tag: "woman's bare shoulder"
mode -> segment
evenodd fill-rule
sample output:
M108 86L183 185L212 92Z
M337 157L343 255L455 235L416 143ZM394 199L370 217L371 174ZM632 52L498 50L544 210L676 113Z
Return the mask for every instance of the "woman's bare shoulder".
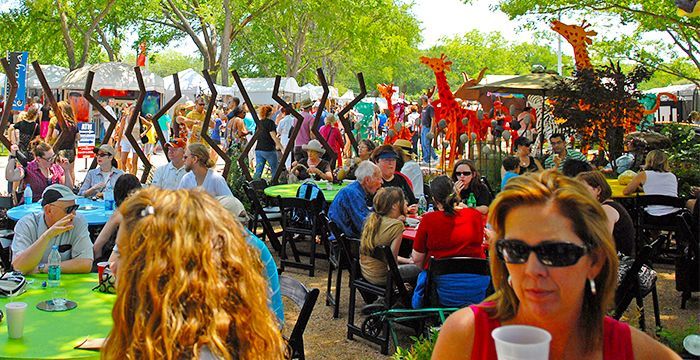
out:
M475 326L475 317L472 308L464 308L449 316L440 329L439 336L432 355L432 359L470 359L474 340Z
M659 342L655 340L645 333L633 327L630 327L631 333L631 338L634 357L637 360L641 360L680 359L682 358L672 350Z

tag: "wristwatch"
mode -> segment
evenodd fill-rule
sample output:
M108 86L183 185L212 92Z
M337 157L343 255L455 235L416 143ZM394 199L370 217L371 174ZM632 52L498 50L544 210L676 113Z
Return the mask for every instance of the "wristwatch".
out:
M44 273L44 268L45 270L46 265L45 263L41 263L38 265L38 269L39 273Z

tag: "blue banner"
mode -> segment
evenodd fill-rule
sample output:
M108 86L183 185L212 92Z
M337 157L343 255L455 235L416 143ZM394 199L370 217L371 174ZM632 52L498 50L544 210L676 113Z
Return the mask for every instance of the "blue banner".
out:
M12 110L22 111L25 109L26 99L26 78L27 74L28 52L10 52L8 55L8 60L11 69L14 69L18 87L15 98L12 104ZM10 87L7 85L6 89Z

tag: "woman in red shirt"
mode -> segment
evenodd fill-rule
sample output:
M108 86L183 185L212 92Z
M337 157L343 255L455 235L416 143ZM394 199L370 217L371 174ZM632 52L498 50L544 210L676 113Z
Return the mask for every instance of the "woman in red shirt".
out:
M437 207L437 211L425 213L422 218L413 245L412 258L415 264L427 270L429 257L441 258L461 256L483 258L485 257L481 246L484 236L484 227L483 218L480 212L471 208L462 208L454 191L454 184L448 176L439 176L430 183L430 190L434 201Z

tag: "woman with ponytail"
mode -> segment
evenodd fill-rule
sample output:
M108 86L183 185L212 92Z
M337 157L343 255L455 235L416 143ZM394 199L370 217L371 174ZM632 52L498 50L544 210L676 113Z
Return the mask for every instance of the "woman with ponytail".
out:
M382 285L386 284L387 266L383 262L373 257L372 254L375 248L382 245L389 246L397 262L404 281L415 284L415 280L420 270L417 266L413 265L410 259L398 256L399 249L401 245L404 228L403 221L407 212L407 204L401 189L397 187L387 187L379 190L373 198L374 212L370 213L365 222L361 236L360 253L360 263L362 276L370 282L377 285Z
M437 207L436 211L430 212L424 214L418 227L411 257L414 263L423 269L427 271L430 258L466 257L485 258L484 252L481 246L484 238L484 223L482 214L474 208L463 208L460 204L452 180L446 176L439 176L430 182L430 192ZM485 290L490 279L486 277L473 276L474 278L460 274L449 274L442 277L458 276L454 279L437 283L441 304L445 306L458 306L481 301L485 295ZM420 274L413 299L413 306L417 308L421 307L425 281L428 274L424 271ZM449 294L443 294L441 288L449 292Z
M207 146L201 143L191 143L187 148L183 157L185 169L187 172L182 178L178 188L181 189L190 189L200 187L213 196L231 196L233 195L224 177L212 169L215 165L215 161L210 156Z

